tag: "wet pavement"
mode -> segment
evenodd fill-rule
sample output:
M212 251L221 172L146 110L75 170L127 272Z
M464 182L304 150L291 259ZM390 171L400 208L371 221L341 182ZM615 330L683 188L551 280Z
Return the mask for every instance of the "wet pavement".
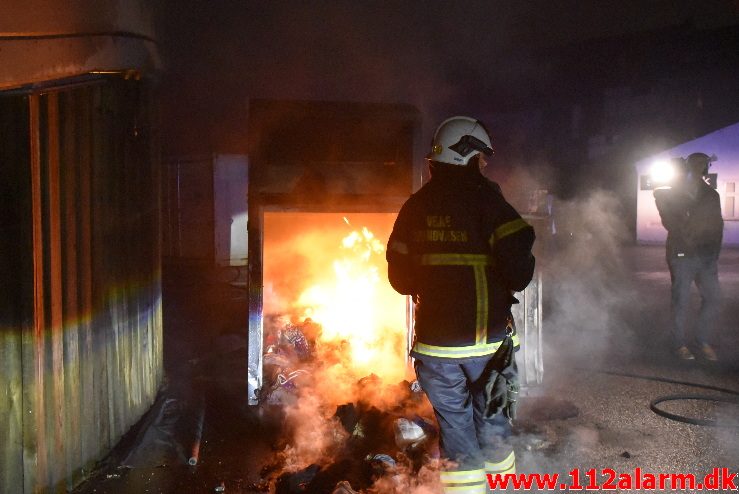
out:
M519 472L559 473L566 476L573 469L611 468L617 473L630 473L637 467L653 473L693 473L701 476L719 466L739 473L739 428L690 425L665 418L650 410L650 402L663 395L717 395L721 393L664 380L673 380L739 390L739 302L739 250L723 250L719 268L724 300L720 326L715 337L720 363L701 360L685 363L676 360L669 351L669 279L662 247L623 247L619 253L622 263L606 271L570 271L575 278L558 282L545 279L545 383L529 390L522 401L515 440ZM168 266L164 278L165 363L168 381L153 411L123 440L117 449L75 493L250 493L267 491L268 468L281 448L279 419L246 405L246 294L229 286L226 278L199 267ZM682 415L736 424L739 419L739 405L692 400L661 404L665 410ZM204 410L202 438L196 466L187 465L197 433L200 410ZM580 279L585 290L564 289Z

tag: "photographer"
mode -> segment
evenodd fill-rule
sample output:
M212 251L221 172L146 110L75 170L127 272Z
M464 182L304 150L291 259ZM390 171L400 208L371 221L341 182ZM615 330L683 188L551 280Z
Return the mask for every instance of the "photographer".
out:
M681 163L674 187L656 189L654 195L662 223L668 232L666 254L671 276L672 335L675 352L681 360L691 360L695 358L686 343L686 324L691 285L694 281L702 298L698 322L695 332L695 339L702 357L710 361L717 361L717 356L709 341L715 329L720 307L720 290L717 268L717 262L722 243L723 225L719 194L702 179L707 175L710 159L705 153L694 153Z

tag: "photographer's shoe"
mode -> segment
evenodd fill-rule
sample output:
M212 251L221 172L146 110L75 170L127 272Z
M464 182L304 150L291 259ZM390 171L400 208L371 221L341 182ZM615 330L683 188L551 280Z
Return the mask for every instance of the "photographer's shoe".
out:
M688 347L683 345L675 350L676 355L682 360L694 360L695 358L693 354L691 352Z
M709 361L713 362L718 361L718 357L715 351L709 344L703 343L700 347L701 354L703 358Z

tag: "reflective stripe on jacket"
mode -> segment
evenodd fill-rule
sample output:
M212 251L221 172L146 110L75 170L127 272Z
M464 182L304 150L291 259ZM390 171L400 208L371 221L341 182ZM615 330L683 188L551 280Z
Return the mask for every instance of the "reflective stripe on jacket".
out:
M397 291L414 296L417 302L414 352L440 358L464 358L488 355L494 353L503 337L513 301L512 291L523 290L532 277L534 265L531 249L534 239L534 231L505 200L498 186L481 176L455 171L451 173L435 173L432 179L406 202L399 213L388 243L387 257L390 282Z

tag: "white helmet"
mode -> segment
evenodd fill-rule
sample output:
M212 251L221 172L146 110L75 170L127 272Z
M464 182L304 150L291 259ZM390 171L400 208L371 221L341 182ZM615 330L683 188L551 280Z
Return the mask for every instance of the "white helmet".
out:
M492 155L493 151L490 138L483 124L476 119L464 116L456 116L447 119L439 125L433 137L431 153L426 158L432 161L463 166L467 165L470 159L481 152L487 155Z

